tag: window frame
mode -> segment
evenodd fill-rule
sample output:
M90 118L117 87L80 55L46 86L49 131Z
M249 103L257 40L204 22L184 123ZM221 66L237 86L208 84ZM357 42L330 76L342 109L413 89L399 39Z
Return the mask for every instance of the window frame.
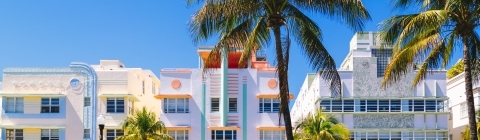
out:
M40 136L42 140L45 138L47 138L47 140L60 140L60 133L59 129L41 129L41 135ZM43 134L44 134L42 131L48 131L48 136L44 136ZM56 131L57 131L57 136L52 135L53 133L51 132Z
M109 140L113 138L113 140L115 140L117 137L122 136L126 133L122 130L120 129L106 129L105 134L105 136L106 140ZM113 132L113 136L108 135L111 134L112 134L112 132L108 132L110 131L114 131ZM121 135L118 134L121 133Z
M167 134L173 138L174 140L188 140L189 138L189 130L167 130ZM181 139L182 137L178 137L183 135L183 139Z
M84 97L84 107L87 107L91 106L91 97Z
M5 133L6 131L5 135L7 140L9 139L14 140L19 139L17 138L24 139L24 130L22 129L4 129L6 130ZM13 134L11 137L8 132L11 131L13 132L10 134ZM17 135L17 134L21 134L22 135ZM19 132L20 131L22 132Z
M229 108L228 112L232 113L236 113L238 110L238 98L229 98L228 105L228 110ZM234 99L234 102L232 102L232 99Z
M237 135L238 137L238 133L237 130L230 130L226 129L228 130L211 130L211 139L214 140L238 140ZM227 139L226 136L227 136L226 133L227 131L231 131L231 137L232 135L231 139ZM221 136L223 137L221 138L217 138L217 136L219 136L217 132L221 132L220 131L222 132Z
M25 102L24 97L7 97L5 100L5 113L24 113L24 104ZM9 105L8 102L9 99L13 99L13 105ZM11 111L8 110L9 106L13 106L13 110ZM22 101L21 104L16 101L20 100ZM22 110L20 110L16 109L18 108Z
M126 98L124 97L108 97L106 100L106 113L125 113L125 102ZM120 107L118 103L119 99L123 100L122 108ZM111 107L112 105L114 110L113 112L109 110L110 105ZM111 104L109 104L109 99L111 102L113 98L113 105ZM122 110L120 112L119 108L120 109Z
M467 117L468 115L468 107L466 101L465 103L461 103L460 106L460 117L463 118Z
M84 138L85 139L86 138L90 138L91 134L90 133L90 129L84 129L83 139Z
M42 97L41 100L41 105L40 110L41 108L41 113L60 113L60 98L54 97ZM58 107L58 112L54 112L52 111L54 107ZM58 104L53 104L53 100L55 99L58 100ZM48 99L48 104L44 104L44 100ZM48 111L44 110L44 108L48 108Z
M190 113L189 104L190 106L190 98L163 98L163 104L162 109L163 113ZM183 111L179 111L180 109L181 108L179 99L183 99ZM172 111L170 111L170 109L175 109ZM169 108L172 107L174 108Z
M210 98L210 112L219 112L220 110L220 98L215 97L213 98ZM216 100L216 102L214 102L214 98Z
M276 98L259 98L258 102L259 104L259 113L278 113L280 110L280 99ZM276 105L277 103L277 107L273 107ZM269 107L265 106L268 105Z
M286 134L285 132L287 131L283 130L260 130L259 133L259 140L277 140L284 139L286 138ZM281 139L278 139L279 137ZM277 139L275 139L276 137Z

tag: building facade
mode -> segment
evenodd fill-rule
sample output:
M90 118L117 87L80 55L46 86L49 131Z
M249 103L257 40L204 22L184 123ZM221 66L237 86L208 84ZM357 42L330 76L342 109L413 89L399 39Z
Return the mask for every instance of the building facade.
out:
M90 65L83 63L72 63L69 67L59 68L5 68L3 71L3 91L0 93L2 110L1 119L2 139L10 140L27 139L74 140L94 140L99 138L99 131L96 120L97 116L101 114L106 118L104 134L104 139L111 140L118 136L123 135L123 131L119 131L122 120L137 107L141 107L148 104L154 104L159 101L153 97L158 90L160 80L149 70L143 70L139 68L125 68L124 64L117 60L101 60L99 65ZM152 111L156 109L151 107Z
M442 70L432 70L425 80L413 88L411 83L415 77L416 72L414 67L406 74L402 80L386 88L380 88L383 77L383 74L391 58L391 48L386 48L380 49L379 44L382 42L377 38L377 33L371 32L357 33L352 39L350 43L350 52L341 65L338 71L342 81L342 99L337 97L333 97L326 80L322 79L318 74L308 74L291 111L292 115L292 123L297 124L317 107L322 108L325 113L329 113L335 115L340 122L345 124L352 132L350 136L352 140L381 139L399 140L410 139L427 139L444 140L448 139L448 98L446 92L446 71Z
M447 94L450 99L449 107L451 111L449 118L449 124L450 136L452 140L461 139L461 135L469 123L466 98L465 92L465 88L464 73L461 73L454 77L453 77L447 81ZM478 84L474 84L473 87L474 100L475 110L479 109L480 102L480 98L479 93L480 93L480 89Z
M279 124L278 111L279 111L278 88L278 83L274 67L269 66L264 56L253 54L248 64L239 68L238 61L242 53L240 50L222 54L221 62L205 65L204 62L210 53L211 47L199 47L198 51L200 62L200 68L180 69L162 69L160 73L162 85L160 92L156 97L162 101L161 106L161 120L166 124L169 134L177 140L185 140L189 139L202 140L275 140L284 139L285 135L285 131L283 123ZM202 67L210 68L208 72L202 76Z

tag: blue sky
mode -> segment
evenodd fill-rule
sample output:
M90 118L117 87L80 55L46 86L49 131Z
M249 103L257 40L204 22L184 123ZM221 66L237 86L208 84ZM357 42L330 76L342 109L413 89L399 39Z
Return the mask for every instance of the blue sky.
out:
M75 1L62 1L58 0L40 1L25 1L0 1L0 68L13 67L67 67L72 61L98 64L100 59L119 59L128 67L139 67L152 70L158 75L161 68L198 68L197 46L193 44L187 29L187 24L192 15L200 6L186 6L186 0L161 1L157 0L129 1L125 0L119 1L95 1L91 0ZM310 14L311 18L315 20L323 30L324 43L330 53L334 58L338 67L349 51L349 44L354 32L338 22L324 17L318 14ZM289 76L291 92L296 94L299 90L307 73L313 72L306 62L304 57L296 44L292 44ZM366 24L365 31L376 31L380 22L395 14L392 10L388 0L363 0L372 17L372 21ZM268 46L267 54L272 64L274 50ZM199 45L214 45L215 39ZM460 55L458 50L453 62L457 60Z

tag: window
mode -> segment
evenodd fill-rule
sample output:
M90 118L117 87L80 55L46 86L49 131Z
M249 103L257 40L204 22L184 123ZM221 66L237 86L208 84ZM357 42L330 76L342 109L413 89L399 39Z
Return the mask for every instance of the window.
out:
M163 107L164 113L189 113L189 98L164 98Z
M401 100L390 100L390 107L391 107L390 111L393 112L401 112Z
M120 136L123 136L124 134L124 132L120 129L107 129L106 132L106 140L116 140L114 139Z
M134 112L134 101L133 100L129 100L128 104L128 108L129 114L133 114Z
M152 94L155 94L156 90L155 91L156 87L156 86L154 82L152 82Z
M57 129L41 129L41 140L59 140L59 130Z
M467 109L468 108L466 103L462 103L461 105L460 103L461 110L460 114L462 118L465 117L467 117L468 112Z
M237 98L229 98L229 112L237 112Z
M41 113L59 113L60 106L59 105L59 98L41 98Z
M436 112L436 107L437 105L436 100L425 100L425 111L428 112Z
M90 137L90 129L84 129L84 133L83 137L85 140L85 138L89 139Z
M6 140L23 140L23 129L6 129Z
M188 140L188 130L169 130L167 134L173 138L175 140Z
M260 140L282 140L286 138L285 135L285 130L260 130Z
M5 112L8 113L23 113L24 111L24 98L20 97L7 97L6 99L6 103Z
M142 81L142 93L145 94L145 81Z
M259 113L278 113L280 108L280 100L277 98L260 98L259 101Z
M212 140L237 140L237 131L235 130L213 130L211 131L212 137L211 135Z
M84 97L84 107L87 107L91 105L90 97Z
M211 112L218 112L219 111L219 107L220 101L219 103L219 98L211 98Z
M107 113L124 113L125 106L124 99L123 97L118 97L116 98L107 98Z
M390 59L389 58L392 54L392 50L390 49L372 49L371 52L373 57L376 57L377 61L377 77L382 77L384 76L384 72L386 68L388 65Z

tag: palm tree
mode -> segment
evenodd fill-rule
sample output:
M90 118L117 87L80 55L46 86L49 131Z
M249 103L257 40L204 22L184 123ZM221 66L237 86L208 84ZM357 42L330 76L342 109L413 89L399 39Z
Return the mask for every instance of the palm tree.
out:
M470 138L470 129L469 125L467 125L464 130L464 132L460 135L462 136L462 140L469 140ZM480 120L480 110L477 110L476 113L476 117L477 121L478 121ZM477 135L479 135L478 132L480 129L480 123L478 122L477 123Z
M279 95L281 103L280 107L279 116L285 121L286 133L287 140L293 140L292 126L288 104L289 104L288 70L290 43L290 33L294 37L303 51L314 70L319 72L322 77L330 82L330 87L333 95L337 96L341 94L341 84L340 77L336 70L336 64L322 43L322 34L321 30L313 20L303 13L307 11L321 14L329 18L338 19L354 30L361 30L365 21L370 20L370 16L361 2L356 0L188 0L188 5L198 3L204 1L204 5L195 14L190 23L190 30L195 44L218 35L219 40L212 50L207 60L205 65L215 64L220 61L221 55L233 50L242 49L243 52L239 62L239 67L244 67L247 63L252 53L261 48L266 46L272 40L270 30L273 30L273 37L275 45L277 68L277 74L279 81L279 86L280 90ZM282 39L282 31L286 33Z
M329 114L324 114L321 109L317 109L315 113L312 115L310 115L306 118L298 125L296 129L300 129L301 132L295 134L297 140L345 140L349 139L350 133L349 129L343 124L338 123L338 121L333 115Z
M475 69L480 67L478 61L480 40L475 30L480 24L480 0L438 0L434 1L426 0L396 0L394 3L396 8L406 8L412 5L416 5L420 7L420 13L395 16L386 20L381 23L381 37L386 45L392 45L394 55L386 70L382 84L383 88L401 79L403 75L410 71L413 64L419 61L424 61L418 71L413 83L412 87L416 85L427 76L428 70L432 68L445 68L451 58L455 48L463 50L463 58L465 78L465 88L471 135L471 140L477 140L475 113L472 86L472 81L477 81L479 71Z
M173 140L173 138L167 135L167 131L165 126L162 122L157 120L156 117L155 113L148 110L147 110L145 106L140 110L135 110L133 114L134 115L127 116L122 124L122 130L124 130L126 135L115 138L118 140Z

